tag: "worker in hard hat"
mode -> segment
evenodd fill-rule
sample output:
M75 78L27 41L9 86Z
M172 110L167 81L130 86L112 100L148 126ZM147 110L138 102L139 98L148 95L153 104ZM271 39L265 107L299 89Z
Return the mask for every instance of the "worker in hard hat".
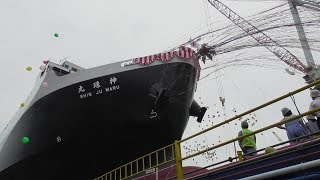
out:
M285 127L281 126L278 126L278 128L283 129L287 131L287 135L289 140L292 140L302 136L304 136L307 134L305 129L307 129L307 128L303 122L301 118L298 118L284 124ZM285 117L280 121L284 121L295 116L291 111L289 108L284 107L284 108L281 109L282 115ZM302 140L300 139L301 140L296 140L298 141Z
M317 108L320 107L320 91L316 89L314 89L310 91L310 97L311 97L313 101L311 102L309 107L309 111ZM320 128L319 128L320 126L320 111L318 112L317 112L313 114L312 115L316 117L317 121L316 120L318 127L319 130Z
M239 145L243 152L245 158L248 157L253 156L257 154L256 149L256 137L255 135L251 135L251 136L246 137L242 139L238 140ZM248 123L247 121L243 121L241 124L242 130L238 133L238 137L252 133L252 131L248 129Z
M319 131L319 130L316 119L315 118L313 115L307 115L306 117L307 121L306 126L308 127L307 129L310 134Z

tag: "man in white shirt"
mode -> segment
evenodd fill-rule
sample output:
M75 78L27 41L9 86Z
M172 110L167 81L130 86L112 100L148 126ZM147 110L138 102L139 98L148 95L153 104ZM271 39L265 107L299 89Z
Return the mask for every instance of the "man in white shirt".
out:
M307 130L309 133L309 134L314 133L318 131L319 131L318 124L317 126L317 121L313 115L307 115L306 118L308 121L307 120L306 126L308 127Z
M309 107L309 111L317 108L320 107L320 91L316 89L314 89L310 91L310 97L311 97L313 101L311 102ZM317 111L319 112L315 112L314 114L311 114L316 117L318 126L319 129L320 125L320 111Z

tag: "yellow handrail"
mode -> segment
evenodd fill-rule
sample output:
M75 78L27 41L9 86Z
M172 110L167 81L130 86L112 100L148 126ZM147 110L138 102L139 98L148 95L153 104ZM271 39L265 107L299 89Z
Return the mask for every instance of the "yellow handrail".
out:
M176 151L175 152L176 158L176 162L177 176L178 180L182 180L183 178L182 160L181 150L180 143L179 141L175 141L175 147Z
M181 140L179 141L182 142L183 142L211 130L225 124L230 122L243 116L248 114L265 107L270 105L281 100L290 96L297 93L312 87L318 84L320 84L320 80L318 80L308 85L298 89L294 91L282 96L268 102L250 110L240 114L241 115L238 115L215 125L211 127L197 133Z
M293 95L297 93L312 87L318 84L320 84L320 80L319 80L312 83L287 94L270 101L250 110L247 111L229 119L215 125L209 128L188 137L174 143L152 152L148 154L126 164L120 167L120 178L121 176L121 168L125 167L125 175L124 179L129 178L142 172L149 169L161 166L161 165L174 160L176 161L177 175L178 180L182 180L183 176L182 161L201 154L239 140L252 135L256 134L274 127L282 125L286 123L302 117L306 115L316 113L314 112L320 111L320 108L315 109L293 117L288 119L268 126L252 132L252 133L235 138L225 142L206 149L182 158L181 153L181 143L213 129L223 125L248 114L270 105L283 99ZM101 178L109 176L112 180L112 172L114 172L116 177L118 168L117 168L95 179L97 180ZM171 147L171 154L172 158L169 160L166 159L166 148ZM158 163L158 156L160 151L163 151L164 159L163 163ZM151 158L154 153L156 156L156 165L152 166ZM139 172L138 161L142 159L143 165L142 171ZM146 169L145 166L144 161L147 156L149 159L149 168ZM135 161L136 164L137 172L133 173L132 169L132 165ZM130 165L131 170L130 173L130 177L127 173L127 166Z
M171 152L175 152L175 144L171 144L169 145L168 145L141 157L134 160L119 167L100 176L96 178L95 179L95 180L99 180L99 179L104 177L108 177L109 176L111 180L112 175L113 171L116 177L117 175L118 170L120 174L120 179L126 179L136 175L146 170L158 167L164 164L175 160L175 154L172 153L171 156L173 158L167 158L166 150L167 149L169 148L173 151ZM149 162L149 164L148 168L145 168L145 160L148 156ZM152 155L154 155L156 156L156 160L155 165L152 165ZM159 163L159 153L160 153L160 158L162 154L163 156L163 162L161 163ZM139 170L139 163L140 159L142 162L142 170ZM122 168L125 168L125 173L124 177L122 177ZM135 173L133 173L133 164L137 165L136 166ZM130 167L130 173L127 172L127 169L129 165ZM163 152L162 151L164 152L162 153L159 152Z
M307 115L312 114L318 111L320 111L320 107L315 109L314 110L308 111L299 115L294 116L285 120L273 124L255 131L254 131L251 133L235 138L225 142L212 147L205 150L203 150L185 157L181 159L184 160L185 160L201 154L208 151L218 148L225 145L239 140L247 137L261 132L269 129L275 127L279 126L291 121L295 120L295 119L303 117Z

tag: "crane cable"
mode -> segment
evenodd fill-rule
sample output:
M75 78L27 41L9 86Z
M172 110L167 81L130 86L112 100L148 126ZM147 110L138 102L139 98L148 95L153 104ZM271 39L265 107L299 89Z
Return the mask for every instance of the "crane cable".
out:
M294 104L297 111L299 115L301 114L298 107L297 106L294 95L291 95L290 97L293 103ZM308 132L312 132L310 128L305 121L305 120L303 117L301 118L303 122L304 123L306 128L308 128L306 129L310 131Z

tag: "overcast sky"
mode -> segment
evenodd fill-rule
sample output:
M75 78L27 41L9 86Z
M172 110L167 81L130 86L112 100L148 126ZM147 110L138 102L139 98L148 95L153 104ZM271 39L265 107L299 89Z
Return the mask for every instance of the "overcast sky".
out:
M17 110L20 103L26 99L33 86L43 60L53 59L57 62L61 59L68 57L70 61L86 68L102 65L112 62L143 56L159 52L172 47L188 40L191 35L195 35L200 28L208 24L208 17L211 22L222 20L228 21L204 0L163 0L159 1L151 0L118 1L114 0L57 0L53 1L43 0L30 0L26 1L18 0L1 0L0 5L0 82L1 86L0 101L0 129L1 131ZM245 110L304 85L303 81L300 76L291 76L284 72L284 67L282 71L255 68L237 69L231 72L223 79L223 87L228 106L228 111L235 108ZM243 17L276 5L277 2L268 1L260 2L248 2L222 1ZM216 79L207 79L204 84L199 83L199 87L195 98L203 97L203 105L212 106L219 103L217 90ZM202 129L192 122L187 126L186 135L191 134ZM306 105L309 101L307 93L299 99L305 99L302 106ZM287 104L283 103L274 108L278 112L280 107ZM267 120L268 113L264 113L261 119ZM34 67L31 72L26 71L27 66ZM207 16L205 9L207 5L209 9ZM281 118L281 114L279 113L274 118ZM55 38L53 33L58 33L59 37ZM266 123L260 123L260 127Z

